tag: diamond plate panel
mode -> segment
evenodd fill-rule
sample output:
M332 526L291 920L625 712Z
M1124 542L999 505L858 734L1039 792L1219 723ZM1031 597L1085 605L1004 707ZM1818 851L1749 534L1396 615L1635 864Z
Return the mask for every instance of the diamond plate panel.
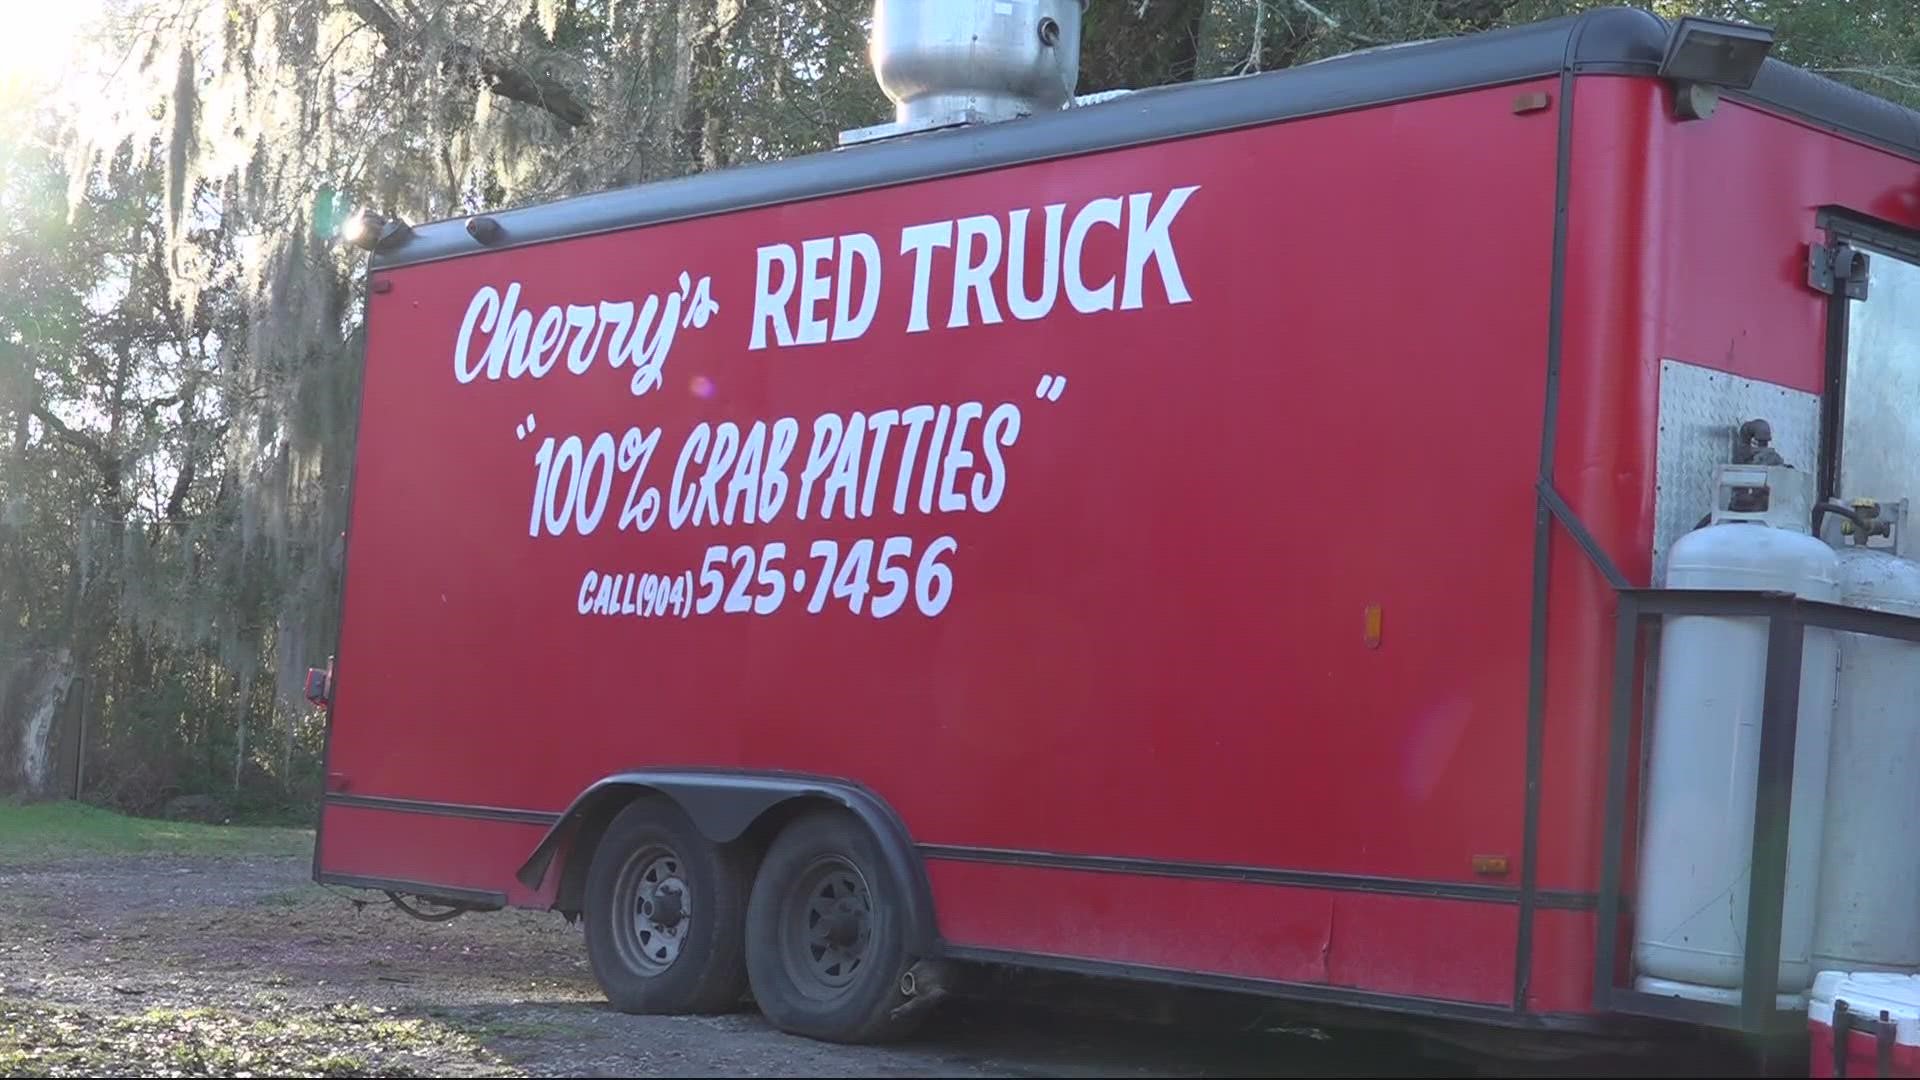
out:
M1870 264L1868 299L1850 305L1840 467L1840 490L1843 498L1868 497L1890 502L1920 498L1920 356L1920 266L1874 250Z
M1655 533L1652 553L1655 585L1664 582L1666 552L1712 508L1714 467L1731 460L1740 424L1759 417L1771 424L1774 447L1793 468L1813 472L1817 461L1820 417L1820 396L1777 384L1745 378L1672 359L1661 360L1656 465Z

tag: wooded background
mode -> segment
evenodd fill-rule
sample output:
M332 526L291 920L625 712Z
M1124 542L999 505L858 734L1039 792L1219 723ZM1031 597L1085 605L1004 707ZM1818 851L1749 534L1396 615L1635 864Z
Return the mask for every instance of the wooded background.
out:
M301 700L301 677L332 649L357 377L363 254L337 240L343 217L362 205L418 222L832 147L839 132L891 118L865 59L870 0L105 0L53 75L0 77L0 795L86 797L149 813L180 794L215 794L237 814L298 810L318 794L321 717ZM1566 0L1092 0L1086 17L1080 93L1251 73L1372 46L1450 35L1558 15L1587 5ZM1920 104L1920 6L1909 0L1655 4L1661 15L1701 12L1772 25L1780 35L1775 55L1894 99Z

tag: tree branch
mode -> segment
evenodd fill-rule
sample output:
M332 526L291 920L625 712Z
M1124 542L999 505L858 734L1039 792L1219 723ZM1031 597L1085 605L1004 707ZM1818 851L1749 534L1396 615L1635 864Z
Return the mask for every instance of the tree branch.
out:
M195 478L196 469L194 460L189 456L182 464L177 474L176 479L163 512L163 520L173 524L178 532L184 533L186 528L184 509L186 500Z
M105 443L96 438L74 430L41 404L35 404L30 411L56 437L83 452L97 470L101 500L101 509L111 515L118 514L123 470L127 460L110 452Z
M103 463L111 460L103 444L94 438L71 428L43 405L35 404L30 411L51 433L61 440L81 450L98 463Z
M1911 91L1920 91L1920 70L1884 66L1880 67L1828 67L1811 69L1817 73L1827 75L1851 75L1878 80Z
M1345 28L1340 21L1326 11L1307 0L1293 0L1295 6L1316 18L1329 28L1363 44L1376 46L1388 43L1382 39Z
M133 407L146 418L150 420L159 409L173 406L181 403L185 393L177 392L175 393L139 403Z
M1256 73L1261 69L1261 60L1264 43L1267 0L1255 0L1254 21L1251 35L1252 43L1247 57L1236 69L1242 74Z
M498 95L542 109L570 128L587 125L591 116L591 106L553 76L529 71L511 58L500 56L461 42L449 41L445 43L446 54L457 63L477 70L485 86ZM342 0L343 6L379 34L389 48L399 52L406 49L412 36L393 13L387 10L379 0Z
M478 66L489 89L501 96L541 108L569 127L586 126L590 120L590 107L574 95L572 91L551 76L530 72L511 62L459 46L453 47L466 53Z
M185 514L185 504L196 477L196 451L198 441L189 436L186 440L182 461L163 513L163 520L173 524L177 533L185 535L188 520ZM187 391L174 397L180 405L180 421L183 431L192 428L192 395ZM224 437L227 425L224 421L207 438L208 444L216 444Z

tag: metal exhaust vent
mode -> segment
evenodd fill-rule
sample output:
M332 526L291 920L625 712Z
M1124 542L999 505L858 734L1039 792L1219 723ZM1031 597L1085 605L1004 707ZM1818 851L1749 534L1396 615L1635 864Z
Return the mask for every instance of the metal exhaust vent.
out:
M1078 83L1081 29L1086 0L875 0L869 58L881 88L896 107L895 121L841 133L841 145L960 125L998 122L1068 107Z

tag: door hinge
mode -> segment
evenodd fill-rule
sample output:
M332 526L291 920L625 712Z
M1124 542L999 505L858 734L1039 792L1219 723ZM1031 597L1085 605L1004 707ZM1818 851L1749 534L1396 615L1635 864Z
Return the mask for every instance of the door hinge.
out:
M1808 251L1808 285L1823 293L1863 301L1868 295L1869 255L1846 242L1835 242L1827 245L1810 244Z

